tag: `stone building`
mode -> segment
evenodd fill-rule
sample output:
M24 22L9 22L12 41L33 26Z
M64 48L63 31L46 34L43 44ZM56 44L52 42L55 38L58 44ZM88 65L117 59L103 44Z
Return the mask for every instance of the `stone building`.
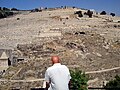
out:
M11 66L12 56L12 50L10 49L0 49L0 71L6 70L9 66L10 64Z
M5 52L3 52L0 58L0 70L3 71L1 70L6 70L7 69L9 65L8 66L8 61L9 59Z

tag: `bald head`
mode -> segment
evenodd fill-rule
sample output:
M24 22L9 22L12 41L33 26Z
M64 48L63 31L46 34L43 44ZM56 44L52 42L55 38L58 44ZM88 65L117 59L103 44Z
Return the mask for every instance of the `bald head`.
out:
M57 56L52 56L51 58L52 64L59 63L60 63L59 57Z

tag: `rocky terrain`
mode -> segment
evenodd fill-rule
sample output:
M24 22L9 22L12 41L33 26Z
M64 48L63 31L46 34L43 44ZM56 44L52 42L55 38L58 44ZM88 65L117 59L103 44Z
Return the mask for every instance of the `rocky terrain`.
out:
M25 57L25 59L12 66L10 66L6 72L1 76L0 83L0 90L10 90L13 88L20 88L20 90L27 90L32 87L42 87L44 79L44 75L45 71L51 64L50 60L50 56L55 55L59 55L61 59L62 64L66 65L71 69L77 68L89 74L90 79L89 86L102 86L104 81L106 82L113 78L116 74L120 74L120 22L120 17L113 17L109 15L102 15L94 13L92 19L85 15L83 17L79 17L73 13L80 10L83 12L87 11L75 8L69 8L65 9L43 10L42 12L28 12L21 14L19 14L9 18L0 19L0 49L9 49L16 50L17 55L21 57Z

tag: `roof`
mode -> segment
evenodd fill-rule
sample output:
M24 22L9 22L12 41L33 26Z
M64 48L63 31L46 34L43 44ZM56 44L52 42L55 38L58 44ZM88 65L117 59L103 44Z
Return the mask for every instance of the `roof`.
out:
M3 52L0 58L1 59L8 59L8 57L5 52Z

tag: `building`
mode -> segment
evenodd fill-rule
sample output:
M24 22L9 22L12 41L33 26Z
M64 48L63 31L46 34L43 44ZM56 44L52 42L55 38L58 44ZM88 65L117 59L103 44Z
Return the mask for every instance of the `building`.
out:
M3 52L0 58L0 71L6 70L9 66L8 63L9 57L5 54L7 53Z
M12 64L12 50L10 49L0 49L0 71L6 70L9 66L10 65Z

